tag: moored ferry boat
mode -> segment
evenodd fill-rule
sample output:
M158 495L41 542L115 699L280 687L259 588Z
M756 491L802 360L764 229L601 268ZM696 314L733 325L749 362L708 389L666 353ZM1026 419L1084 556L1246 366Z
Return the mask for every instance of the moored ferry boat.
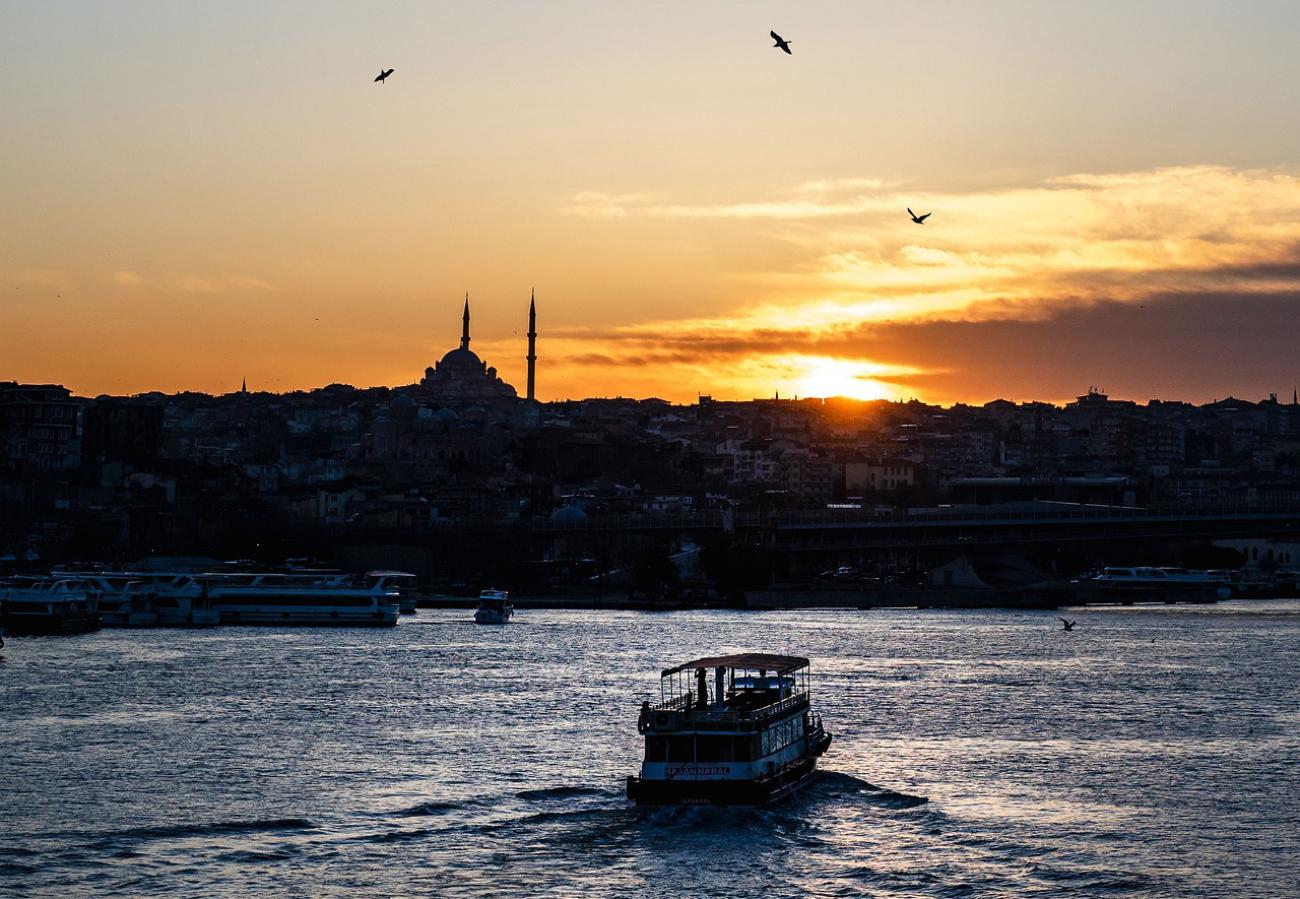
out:
M104 625L112 627L204 627L220 624L220 614L213 609L200 584L190 575L147 572L65 571L66 576L78 579L98 592L100 614Z
M369 571L365 576L373 583L381 582L395 593L400 615L412 615L417 613L417 580L416 575L407 572L388 570Z
M211 627L221 623L221 613L211 605L211 601L202 585L189 575L164 575L154 576L155 606L159 619L159 625L165 627Z
M74 579L60 578L20 578L0 585L0 628L13 635L50 635L82 633L100 628L95 596Z
M155 605L156 595L150 584L128 574L106 573L76 573L71 576L77 578L83 587L97 596L98 613L103 626L131 628L156 626L159 622L159 616Z
M506 624L513 615L514 608L509 602L509 596L507 591L490 588L481 591L474 619L476 623L485 624Z
M1218 572L1214 573L1173 567L1127 567L1109 566L1093 579L1099 588L1136 600L1205 603L1232 598L1231 576Z
M194 576L207 600L218 613L223 624L335 626L368 626L385 627L395 625L399 614L396 587L387 577L354 578L349 576L290 573L225 573Z
M808 658L752 653L696 659L662 671L660 703L644 702L637 727L645 739L645 753L640 775L627 777L627 797L640 805L765 805L790 796L815 778L817 759L828 749L832 738L811 706Z

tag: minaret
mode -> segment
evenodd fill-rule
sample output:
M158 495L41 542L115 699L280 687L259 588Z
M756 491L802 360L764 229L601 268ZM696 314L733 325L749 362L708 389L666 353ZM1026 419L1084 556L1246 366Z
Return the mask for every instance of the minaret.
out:
M528 339L527 370L527 400L535 401L535 368L536 354L535 350L536 332L535 288L530 298L529 327L527 335Z
M246 395L248 394L247 384L246 377L242 380L241 389L241 394Z
M460 348L468 351L470 342L470 314L468 302L468 295L466 292L463 316L463 330Z

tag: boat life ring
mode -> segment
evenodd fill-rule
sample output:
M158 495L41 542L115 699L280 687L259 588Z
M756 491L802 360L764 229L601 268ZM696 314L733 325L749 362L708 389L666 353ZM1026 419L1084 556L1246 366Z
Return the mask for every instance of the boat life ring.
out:
M671 722L671 717L668 713L660 711L662 712L656 712L653 717L654 725L658 728L667 728Z

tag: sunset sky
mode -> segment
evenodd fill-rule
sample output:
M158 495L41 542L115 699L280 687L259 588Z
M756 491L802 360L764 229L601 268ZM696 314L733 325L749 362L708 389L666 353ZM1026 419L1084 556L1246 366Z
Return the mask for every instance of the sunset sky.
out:
M1293 100L1300 80L1300 4L1289 2L983 0L979 2L552 2L543 3L0 2L0 379L62 383L81 394L250 388L278 391L337 383L406 385L459 340L461 299L470 293L476 351L522 391L529 288L538 290L538 397L655 396L673 399L840 395L954 401L1066 399L1094 385L1137 399L1289 396L1300 372L1300 125ZM771 28L792 41L793 57L771 48ZM924 227L910 223L905 207L934 214ZM396 69L386 85L371 82L381 67Z

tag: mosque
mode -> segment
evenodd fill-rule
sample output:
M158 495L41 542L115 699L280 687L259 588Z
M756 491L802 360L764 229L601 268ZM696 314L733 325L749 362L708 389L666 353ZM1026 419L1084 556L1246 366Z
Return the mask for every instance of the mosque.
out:
M501 379L494 367L490 367L471 349L469 300L466 294L460 346L447 352L440 361L427 368L419 385L432 399L444 406L479 404L494 404L519 399L515 388ZM535 293L530 300L527 366L527 401L535 400L536 322Z

